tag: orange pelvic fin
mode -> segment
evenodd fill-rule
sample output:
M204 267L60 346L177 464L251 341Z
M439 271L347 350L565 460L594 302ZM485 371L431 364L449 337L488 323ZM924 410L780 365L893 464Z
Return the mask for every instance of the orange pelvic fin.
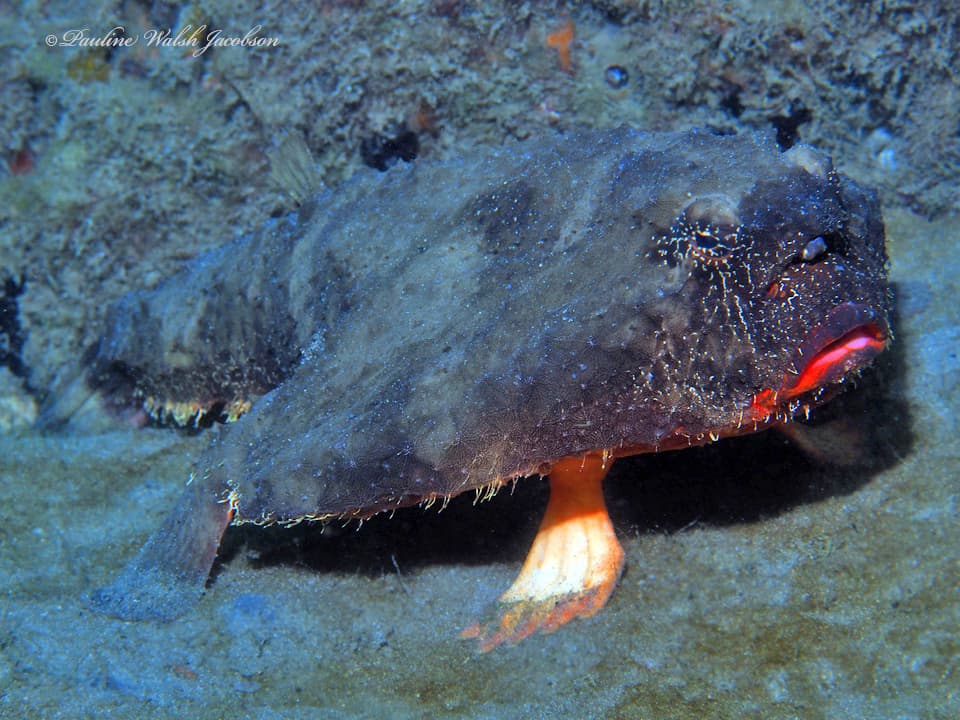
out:
M503 644L513 644L537 632L550 633L576 617L590 617L605 605L623 570L624 553L615 535L602 494L602 482L613 460L604 453L591 453L584 456L564 458L553 464L549 474L550 495L545 515L519 575L498 601L499 617L486 624L477 623L463 631L462 638L479 638L481 651L485 652Z

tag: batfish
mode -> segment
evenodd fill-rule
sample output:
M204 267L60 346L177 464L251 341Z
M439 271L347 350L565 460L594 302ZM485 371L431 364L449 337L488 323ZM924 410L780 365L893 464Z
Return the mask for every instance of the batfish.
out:
M601 482L615 459L628 455L686 448L788 422L835 395L890 343L890 307L882 215L876 195L836 171L826 155L802 144L783 152L768 135L718 135L702 130L654 135L622 128L552 135L446 162L419 161L378 174L369 172L309 200L299 212L201 256L153 290L129 293L110 310L103 336L87 353L84 386L117 404L139 404L160 420L182 424L228 420L198 460L180 500L114 583L91 594L93 608L123 618L172 618L186 611L202 593L223 532L230 523L287 524L334 518L362 518L403 506L433 503L470 490L485 495L523 476L549 476L551 498L523 569L487 621L466 628L484 650L593 614L606 603L623 569L624 557L604 505Z

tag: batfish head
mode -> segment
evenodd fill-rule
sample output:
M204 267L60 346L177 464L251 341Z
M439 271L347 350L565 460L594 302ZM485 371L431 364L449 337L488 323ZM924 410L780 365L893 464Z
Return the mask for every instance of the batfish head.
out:
M723 196L693 198L671 229L658 240L655 256L675 268L683 284L685 332L699 340L691 385L720 396L715 405L725 405L729 427L732 398L737 424L786 419L802 408L823 402L886 347L890 338L887 266L882 218L877 197L833 170L828 159L812 149L801 145L785 153L778 172L761 176L751 190L734 202Z

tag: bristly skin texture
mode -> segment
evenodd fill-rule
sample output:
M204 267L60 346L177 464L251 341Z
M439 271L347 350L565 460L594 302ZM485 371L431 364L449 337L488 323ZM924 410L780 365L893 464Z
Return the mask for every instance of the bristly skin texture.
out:
M643 134L623 128L559 136L445 164L420 163L358 178L333 194L320 195L304 212L205 256L152 292L129 295L112 310L105 336L89 355L88 384L140 402L161 418L189 421L198 413L248 414L222 431L199 461L185 497L115 585L93 596L94 607L126 617L169 617L182 611L200 592L227 522L295 522L310 518L357 516L499 485L516 477L548 471L558 459L602 450L613 456L691 445L763 427L823 401L881 349L889 336L884 233L877 198L833 170L827 158L802 145L784 153L766 136L718 136L705 132Z

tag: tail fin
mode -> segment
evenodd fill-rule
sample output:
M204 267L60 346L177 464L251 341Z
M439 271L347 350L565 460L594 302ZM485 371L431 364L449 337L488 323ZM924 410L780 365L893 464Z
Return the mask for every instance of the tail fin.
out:
M218 549L221 537L232 517L231 505L225 499L225 487L211 487L210 481L197 479L187 486L177 504L132 560L121 572L111 585L94 591L89 598L89 606L94 611L129 620L171 620L190 610L200 598Z
M78 365L67 369L64 376L55 385L41 405L36 422L38 428L44 430L54 429L67 423L70 419L90 398L95 392L87 385L83 371Z

